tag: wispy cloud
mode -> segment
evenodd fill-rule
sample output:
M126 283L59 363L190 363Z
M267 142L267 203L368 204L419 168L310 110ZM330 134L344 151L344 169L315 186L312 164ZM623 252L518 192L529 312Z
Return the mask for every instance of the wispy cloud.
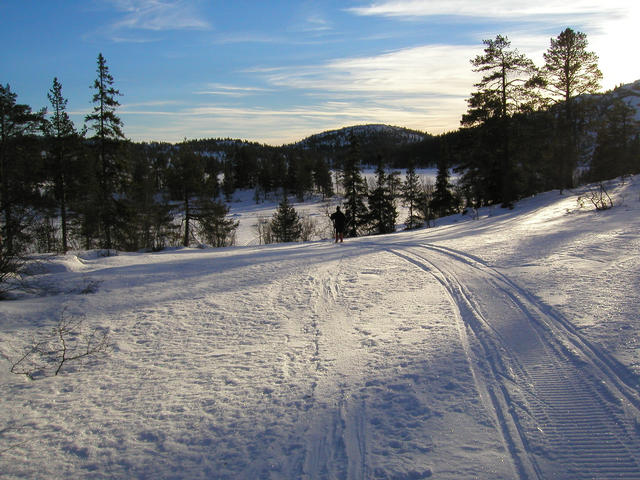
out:
M467 95L474 82L470 70L469 61L481 48L477 46L430 45L404 49L373 56L339 59L318 65L287 67L263 72L267 80L273 86L321 91L369 94L430 94Z
M397 103L389 102L382 104L372 101L362 102L357 100L341 101L319 101L313 104L278 108L236 107L220 106L215 104L184 108L176 112L170 111L129 110L122 112L129 136L135 140L154 140L179 141L185 138L228 137L240 138L276 145L290 143L321 131L357 124L376 123L391 124L434 132L450 129L446 122L457 124L459 117L451 118L443 117L442 112L456 111L440 99L423 98L421 102L415 102L412 106L409 99L398 99ZM163 119L155 122L149 118Z
M527 17L531 20L535 17L548 18L554 16L565 16L588 15L624 9L631 3L625 0L613 0L606 2L595 0L567 0L560 2L553 0L542 0L534 2L527 0L495 0L491 2L479 2L475 0L386 0L372 3L366 6L351 8L347 10L358 15L397 17L408 19L414 17L434 16L439 15L499 19L509 19Z
M236 97L241 97L263 93L270 91L272 90L259 87L248 87L233 85L227 85L216 83L207 84L203 89L193 92L197 95L218 95Z
M213 43L222 45L229 44L252 43L268 44L279 43L284 43L288 41L286 37L277 35L252 32L228 32L226 33L221 33L215 36Z
M508 34L514 48L518 48L537 62L542 61L542 54L549 46L549 39L558 34L567 26L587 33L591 48L600 56L600 66L604 74L604 88L611 88L622 78L633 82L640 74L640 63L629 62L620 45L636 45L640 40L640 3L628 0L611 0L604 2L597 0L540 0L533 2L529 0L495 0L491 2L479 2L475 0L381 0L347 10L355 15L394 18L404 21L429 21L429 17L440 16L464 18L479 25L481 20L504 21L503 27L498 23L492 27L497 30L480 34L485 38L491 38L497 33ZM513 28L514 22L519 22L518 31L510 32L503 30Z
M116 31L123 30L141 30L154 31L177 30L202 30L211 28L209 22L198 13L197 5L193 1L181 0L176 1L156 0L112 0L112 2L119 11L124 13L124 17L112 25L112 29Z

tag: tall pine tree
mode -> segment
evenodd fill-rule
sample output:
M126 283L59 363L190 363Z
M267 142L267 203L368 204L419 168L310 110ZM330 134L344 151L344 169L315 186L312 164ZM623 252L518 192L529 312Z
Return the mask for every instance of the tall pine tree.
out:
M344 190L344 202L346 221L346 233L348 237L354 237L358 236L360 230L365 227L368 221L368 210L364 200L367 195L367 185L361 174L360 165L360 150L357 138L351 134L349 151L344 161L342 173L342 182Z
M66 110L67 100L62 94L62 86L56 77L48 94L48 98L52 107L51 115L46 128L49 146L50 174L53 181L55 199L60 217L61 239L61 249L64 254L69 250L69 204L73 199L73 195L79 191L79 171L81 167L78 161L80 154L80 138Z
M482 74L481 80L475 85L478 90L467 100L469 107L462 119L463 127L482 126L484 132L479 138L485 143L479 148L474 148L477 162L483 162L482 169L487 169L486 163L490 161L494 165L487 168L497 179L496 191L491 196L501 201L504 206L510 206L517 196L513 183L518 169L513 154L513 138L512 117L517 113L531 109L537 101L535 90L531 88L532 82L536 77L534 63L524 55L512 48L509 39L498 34L494 40L484 40L485 47L484 54L476 56L471 62L474 67L474 71Z
M378 234L394 233L395 229L395 225L397 217L397 212L389 181L389 177L385 172L383 163L380 161L376 170L376 181L375 188L368 194L369 218L369 229L371 233Z
M579 134L578 123L579 117L577 97L586 94L594 93L599 90L602 74L598 67L598 58L595 53L587 51L588 43L586 34L567 28L556 38L551 40L550 47L544 55L545 64L542 71L546 89L552 96L554 100L562 105L563 114L559 121L559 128L556 129L559 148L556 153L557 161L560 167L560 188L573 188L573 175L578 162L578 140Z
M436 217L441 217L449 215L455 212L455 199L452 191L452 187L450 181L450 176L449 169L445 161L441 160L438 165L438 170L436 180L435 188L431 202L431 207Z
M39 164L40 156L32 136L42 126L44 119L44 110L34 113L29 105L17 104L17 94L12 92L9 85L4 86L0 85L0 228L0 246L2 255L10 257L18 254L29 241L26 237L26 231L33 215L33 207L39 202Z
M411 162L407 170L405 180L401 188L401 194L402 204L408 208L408 215L405 221L406 230L414 229L422 226L425 220L422 214L421 214L419 206L424 195L422 190L419 177L412 162Z
M102 232L102 240L104 248L111 249L113 245L114 230L118 221L118 203L116 195L124 168L124 162L120 155L121 142L124 138L121 119L116 115L116 109L120 105L116 98L121 94L114 86L114 78L110 73L104 57L100 52L97 61L97 77L94 82L93 111L84 118L94 132L93 147L95 154L99 188L99 195L94 204L99 219Z

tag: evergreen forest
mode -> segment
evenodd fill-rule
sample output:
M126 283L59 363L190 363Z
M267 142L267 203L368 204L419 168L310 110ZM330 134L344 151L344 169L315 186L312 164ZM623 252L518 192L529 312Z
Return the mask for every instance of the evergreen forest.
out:
M393 232L399 219L410 229L428 225L435 218L492 204L510 208L518 199L552 189L571 189L578 185L640 172L640 81L601 93L601 76L596 55L589 51L586 35L568 28L551 41L542 65L536 65L501 35L484 42L484 51L469 63L480 79L469 96L459 129L438 135L379 125L352 127L315 135L297 143L278 147L232 139L186 139L178 144L128 141L118 110L121 93L103 55L98 55L91 100L93 107L82 126L72 124L62 86L55 77L47 95L50 105L37 111L21 102L9 85L0 85L0 276L8 275L17 270L21 256L33 252L66 252L72 249L101 249L107 254L113 251L156 251L169 246L205 244L220 247L233 244L237 223L230 218L228 204L237 189L254 189L256 203L273 196L285 199L273 220L274 241L290 241L299 239L298 217L286 199L289 195L301 202L310 195L341 196L348 221L348 236ZM438 168L435 185L422 185L415 172L420 167ZM363 167L375 168L375 182L369 184L362 178ZM410 216L398 219L397 204L405 205ZM402 179L397 173L398 168L407 171Z

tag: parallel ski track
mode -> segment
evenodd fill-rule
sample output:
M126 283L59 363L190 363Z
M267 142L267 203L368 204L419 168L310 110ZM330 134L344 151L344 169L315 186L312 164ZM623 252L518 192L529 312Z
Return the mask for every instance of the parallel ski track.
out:
M520 478L605 479L640 479L640 399L631 373L599 348L584 339L566 319L509 279L477 258L445 247L432 245L391 245L388 251L434 275L447 290L458 307L467 331L476 338L484 352L469 360L479 364L488 363L489 368L474 368L484 373L487 390L506 444ZM486 301L503 304L510 323L496 321L488 316L477 293L469 289L467 284L471 278L489 285L495 297Z

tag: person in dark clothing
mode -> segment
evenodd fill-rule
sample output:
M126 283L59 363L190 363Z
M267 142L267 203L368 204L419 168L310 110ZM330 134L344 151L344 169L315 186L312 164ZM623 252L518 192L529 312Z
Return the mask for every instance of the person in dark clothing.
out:
M344 233L346 224L346 218L342 211L341 211L339 206L336 207L336 212L330 215L330 218L333 222L334 227L335 231L335 243L339 242L337 241L343 242Z

